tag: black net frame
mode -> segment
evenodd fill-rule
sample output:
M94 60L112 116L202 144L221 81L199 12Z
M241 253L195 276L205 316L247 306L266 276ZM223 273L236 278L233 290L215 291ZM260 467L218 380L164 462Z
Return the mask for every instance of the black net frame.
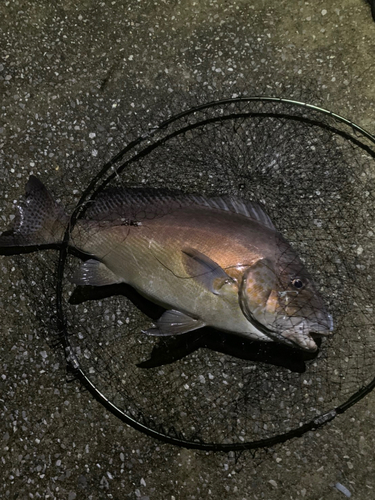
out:
M274 123L272 128L263 127L262 131L264 143L259 164L270 157L268 146L279 149L282 154L294 138L277 137L288 122L323 133L314 148L324 143L328 152L331 147L331 135L338 144L338 152L344 143L347 150L360 151L370 166L375 157L375 137L349 120L329 111L306 103L270 97L248 97L216 101L193 108L168 119L130 143L102 168L87 187L72 215L59 256L57 271L57 302L58 328L65 350L67 363L72 371L101 403L124 422L153 437L175 445L211 451L228 451L268 447L302 435L308 431L317 429L348 409L374 389L375 379L370 375L354 381L340 396L331 398L336 403L316 412L313 418L303 419L291 428L285 425L264 433L260 432L254 434L252 439L242 438L240 432L217 433L216 439L209 440L212 434L194 430L189 432L177 425L167 417L164 421L156 414L147 415L132 404L127 408L121 407L96 384L86 367L80 351L73 343L75 333L67 317L67 300L65 296L67 262L69 258L68 244L71 230L77 219L84 214L86 204L108 186L121 184L124 172L153 155L176 139L185 138L179 144L195 140L194 132L208 130L207 135L217 127L217 140L215 154L209 153L209 160L203 158L202 163L207 165L211 160L228 158L228 142L221 140L222 124L229 124L234 138L241 136L243 125L252 121ZM271 160L271 170L263 172L260 167L251 174L257 173L250 180L240 175L235 184L223 186L220 182L212 187L212 193L223 192L228 189L235 194L244 189L246 196L259 200L259 194L255 193L258 181L262 182L272 169ZM345 282L348 290L356 281L363 279L366 271L360 270L356 279L350 277L355 267L364 265L353 258L339 264L342 273L341 280L335 287L336 293ZM352 191L346 192L346 184L351 188L352 183L348 172L338 172L322 184L326 187L340 178L344 180L340 194L344 199L341 208L351 202ZM324 222L324 209L319 212L312 240L323 242L318 248L325 248L331 244L337 245L337 241L330 242L326 235L318 231ZM334 302L326 285L332 274L332 260L328 259L328 271L321 270L317 277L328 299ZM294 226L282 227L282 231L296 247L306 234L301 230L296 236ZM272 213L271 218L279 222L280 205L273 203L274 195L265 200L260 199ZM238 420L247 402L238 397L231 411L233 420ZM343 239L350 237L350 224L346 226L337 219L336 236L341 231ZM356 283L357 301L367 294L367 290ZM370 204L373 200L371 172L365 182L368 186ZM322 352L320 362L330 356L329 345ZM301 187L297 203L303 203L305 189ZM348 304L344 301L337 309L340 315ZM273 189L277 192L280 180L275 172L276 179ZM290 210L288 215L298 217L298 205L296 211ZM373 348L368 339L365 348L371 352ZM370 247L373 240L371 235L364 248ZM358 319L351 324L342 328L350 329ZM194 190L193 175L189 181ZM279 381L280 387L284 384L282 375ZM193 151L193 155L200 155L202 151ZM353 385L360 383L360 387L353 390ZM363 169L367 166L359 163L358 168ZM353 315L360 314L354 306ZM227 172L233 167L229 162ZM103 367L103 373L108 369L108 365ZM275 379L275 374L270 372L270 377ZM249 377L250 382L254 383L254 377ZM338 358L348 353L337 354ZM355 364L361 365L359 358ZM240 158L234 158L235 164ZM245 148L247 154L252 154Z

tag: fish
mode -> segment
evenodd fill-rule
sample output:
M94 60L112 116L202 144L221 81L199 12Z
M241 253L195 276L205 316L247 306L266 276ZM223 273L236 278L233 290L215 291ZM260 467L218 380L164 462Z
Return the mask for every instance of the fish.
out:
M145 334L157 336L181 335L206 326L252 340L277 343L312 352L318 349L316 339L333 334L333 320L314 281L297 253L277 229L270 218L259 204L227 195L212 197L196 194L146 188L107 188L88 202L80 217L72 225L69 217L41 181L34 176L30 176L25 188L25 200L18 203L12 227L0 235L0 248L42 247L61 244L69 228L69 246L82 256L82 263L69 279L77 286L100 286L125 283L131 286L144 297L166 310Z

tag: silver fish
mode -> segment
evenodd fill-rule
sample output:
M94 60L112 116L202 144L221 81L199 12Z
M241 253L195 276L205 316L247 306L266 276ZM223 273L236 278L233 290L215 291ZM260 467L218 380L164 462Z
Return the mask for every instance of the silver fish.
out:
M141 294L167 310L147 333L153 335L179 335L205 326L209 326L255 340L280 342L309 351L317 350L315 336L330 336L333 330L333 321L314 283L297 254L277 230L268 216L259 205L227 196L214 198L153 190L115 189L105 190L93 200L71 230L69 244L82 253L90 256L71 279L75 284L99 286L123 282L132 286ZM19 205L13 229L0 235L0 247L38 246L60 243L70 221L62 207L54 201L50 193L38 179L31 175L26 187L26 200Z

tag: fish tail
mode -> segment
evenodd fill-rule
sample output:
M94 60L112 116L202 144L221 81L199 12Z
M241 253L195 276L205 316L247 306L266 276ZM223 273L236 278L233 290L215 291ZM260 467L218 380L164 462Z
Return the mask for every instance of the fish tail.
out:
M17 206L18 212L14 218L13 227L0 235L0 247L7 248L13 247L34 246L57 244L62 242L68 219L61 205L57 203L42 182L32 175L31 175L26 185L25 194L25 200Z

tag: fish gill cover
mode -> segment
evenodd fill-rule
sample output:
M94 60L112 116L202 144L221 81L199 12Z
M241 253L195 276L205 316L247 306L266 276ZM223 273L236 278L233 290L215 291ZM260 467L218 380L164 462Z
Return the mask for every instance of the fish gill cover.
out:
M57 258L54 250L19 257L35 311L46 324L47 309L55 320L54 327L65 350L69 367L104 404L126 422L152 435L180 445L215 450L254 448L282 441L324 424L371 390L374 383L374 358L375 342L373 318L374 249L374 139L359 127L329 112L297 102L270 98L242 98L203 105L169 119L129 144L96 175L84 193L73 215L70 230L106 188L133 187L165 188L210 196L224 195L260 203L276 227L303 261L333 318L334 335L317 339L318 352L308 352L275 342L257 342L207 328L174 337L154 337L143 334L162 313L163 309L147 301L125 284L96 287L77 287L69 280L82 262L63 245ZM33 294L33 286L43 280L46 294Z

